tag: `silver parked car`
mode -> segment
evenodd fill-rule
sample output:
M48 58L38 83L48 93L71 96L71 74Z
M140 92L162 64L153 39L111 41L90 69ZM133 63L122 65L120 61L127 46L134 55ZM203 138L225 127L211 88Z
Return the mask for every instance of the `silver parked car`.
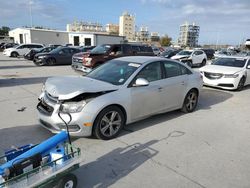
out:
M195 72L185 65L176 61L163 58L138 56L139 57L123 57L112 60L100 66L91 72L86 76L66 76L49 78L44 85L42 93L39 98L40 101L37 106L40 123L52 132L56 133L66 128L58 114L59 110L65 113L70 113L73 119L69 125L69 131L72 136L89 136L93 134L98 138L103 139L110 139L116 137L119 133L124 125L134 122L159 113L180 109L185 112L191 112L196 108L199 92L202 86L202 79L200 73Z

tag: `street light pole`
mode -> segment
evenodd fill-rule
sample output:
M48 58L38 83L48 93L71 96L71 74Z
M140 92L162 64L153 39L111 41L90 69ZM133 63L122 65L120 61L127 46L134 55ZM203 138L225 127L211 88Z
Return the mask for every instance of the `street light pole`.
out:
M34 3L30 0L29 3L30 17L30 23L31 29L33 27L33 23L32 10L32 3Z

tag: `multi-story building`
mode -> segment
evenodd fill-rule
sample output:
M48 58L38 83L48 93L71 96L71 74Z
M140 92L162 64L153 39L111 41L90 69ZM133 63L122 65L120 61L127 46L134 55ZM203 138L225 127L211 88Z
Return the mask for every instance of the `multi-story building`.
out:
M105 30L104 30L102 25L99 23L88 22L84 22L80 21L81 22L76 21L71 24L67 24L67 31L70 32L86 32L84 31L91 32L105 32Z
M127 13L129 12L124 12L122 16L120 16L119 23L119 35L121 36L125 36L128 41L135 41L135 17L129 14Z
M200 27L194 23L193 24L189 24L187 21L186 23L180 26L180 32L178 40L178 44L179 46L188 47L194 47L198 46L198 42Z
M106 32L109 34L115 35L119 35L119 25L117 24L107 24L106 27Z
M136 41L141 42L148 42L149 41L149 37L150 35L147 27L141 27L140 29L136 34Z
M150 41L153 42L159 42L160 41L160 37L158 32L151 32Z

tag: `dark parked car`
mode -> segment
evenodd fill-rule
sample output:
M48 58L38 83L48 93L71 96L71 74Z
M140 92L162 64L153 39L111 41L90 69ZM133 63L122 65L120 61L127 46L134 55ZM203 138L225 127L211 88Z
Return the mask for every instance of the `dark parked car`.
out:
M81 50L79 51L84 52L89 52L97 46L82 46L78 48Z
M170 49L168 50L167 50L161 53L160 57L161 55L161 57L170 58L175 55L183 49Z
M41 53L46 53L50 52L56 48L57 47L44 47L46 48L38 49L32 49L27 53L24 55L24 58L28 60L33 60L36 54Z
M48 53L40 53L36 54L33 61L36 65L40 66L47 65L70 65L72 61L72 57L75 53L79 53L80 51L80 50L76 48L66 47L59 47L55 49Z
M153 51L151 47L146 45L130 44L104 44L96 47L89 52L85 52L79 53L74 55L72 59L72 68L75 70L81 71L87 73L91 71L94 68L104 63L109 60L120 57L127 56L155 56Z
M2 52L4 49L11 48L19 44L15 43L6 43L2 45L1 45L0 49L1 49Z
M215 50L211 49L207 49L203 48L204 49L200 49L204 51L207 56L208 59L213 59L214 58Z

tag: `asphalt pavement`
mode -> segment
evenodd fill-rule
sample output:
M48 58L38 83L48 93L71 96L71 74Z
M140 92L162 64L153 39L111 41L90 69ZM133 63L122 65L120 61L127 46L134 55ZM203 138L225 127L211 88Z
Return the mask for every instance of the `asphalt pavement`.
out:
M207 187L216 188L245 188L250 187L250 99L250 87L246 87L242 92L234 92L204 87L200 95L198 106L195 112L188 114L177 111L158 115L126 126L118 138L108 141L98 140L94 138L75 138L73 143L82 149L82 161L80 169L75 172L78 178L79 187L114 187L125 188L129 187L196 188L203 188ZM39 143L53 135L39 125L36 112L37 99L41 91L42 85L48 77L61 75L79 75L72 70L70 66L37 67L31 61L27 61L21 58L8 58L0 54L0 151L13 146L18 146L29 143Z

